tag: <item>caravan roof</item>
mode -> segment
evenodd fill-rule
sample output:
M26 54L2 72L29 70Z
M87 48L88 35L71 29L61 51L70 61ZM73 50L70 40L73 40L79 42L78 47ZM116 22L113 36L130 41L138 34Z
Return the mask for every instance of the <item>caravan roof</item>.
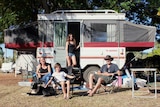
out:
M85 41L85 43L83 39L84 45L84 46L89 47L126 47L127 50L143 50L148 48L152 48L154 45L154 41L156 32L156 28L152 26L141 25L132 23L125 20L125 13L119 13L113 10L60 10L47 14L38 14L38 25L28 27L23 29L7 30L4 31L5 38L4 39L6 48L10 48L19 50L20 49L35 49L38 47L51 47L55 46L54 45L53 39L54 40L53 34L54 36L54 31L55 23L68 22L67 24L75 22L81 23L78 26L80 27L76 30L82 31L78 35L84 36L85 29L87 33L89 30L92 38L86 40L90 40L95 39L93 36L93 34L96 34L96 40L98 39L99 41ZM90 29L94 26L96 29L97 27L97 32L95 31L91 31L94 29ZM110 37L114 39L110 41L109 40L105 39ZM100 31L99 27L103 28L104 31ZM87 29L83 28L87 27ZM99 34L97 37L97 33Z
M74 20L78 20L91 19L89 20L94 19L109 19L113 20L114 19L125 20L125 13L119 13L113 10L59 10L54 12L53 12L50 14L38 14L38 20L72 20L70 19Z

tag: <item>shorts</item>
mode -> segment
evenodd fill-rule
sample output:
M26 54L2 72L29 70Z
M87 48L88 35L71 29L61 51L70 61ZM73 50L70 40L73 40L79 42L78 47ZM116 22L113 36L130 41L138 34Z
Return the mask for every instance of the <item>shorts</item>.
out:
M68 53L68 56L73 57L71 56L75 56L75 54L73 53Z
M94 74L95 80L96 83L98 80L98 78L101 78L106 84L111 83L111 77L109 76L100 75Z

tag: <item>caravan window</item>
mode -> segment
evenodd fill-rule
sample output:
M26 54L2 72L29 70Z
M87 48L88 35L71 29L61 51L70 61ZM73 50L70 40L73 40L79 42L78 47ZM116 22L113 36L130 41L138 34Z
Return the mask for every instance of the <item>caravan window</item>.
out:
M108 24L110 23L85 23L84 26L84 41L87 42L116 42L116 24L112 23Z

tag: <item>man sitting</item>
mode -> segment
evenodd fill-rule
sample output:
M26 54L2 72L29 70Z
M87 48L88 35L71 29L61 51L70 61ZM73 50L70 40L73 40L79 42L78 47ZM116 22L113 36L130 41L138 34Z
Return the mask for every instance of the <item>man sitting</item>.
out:
M120 75L121 73L117 65L110 62L114 59L109 55L107 55L104 59L106 62L106 64L105 64L101 67L99 71L94 74L90 74L89 79L89 91L87 92L88 94L88 96L93 96L94 92L95 93L102 83L106 83L106 84L110 82L112 76L114 76L116 74ZM94 80L97 82L94 88L93 89L93 84Z

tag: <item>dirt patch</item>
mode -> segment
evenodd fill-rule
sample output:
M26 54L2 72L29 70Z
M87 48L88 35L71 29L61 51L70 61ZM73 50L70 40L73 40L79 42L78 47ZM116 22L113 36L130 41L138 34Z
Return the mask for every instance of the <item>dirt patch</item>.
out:
M22 76L21 75L17 75L16 78L14 73L0 73L0 84L3 85L15 85L20 81L22 80Z

